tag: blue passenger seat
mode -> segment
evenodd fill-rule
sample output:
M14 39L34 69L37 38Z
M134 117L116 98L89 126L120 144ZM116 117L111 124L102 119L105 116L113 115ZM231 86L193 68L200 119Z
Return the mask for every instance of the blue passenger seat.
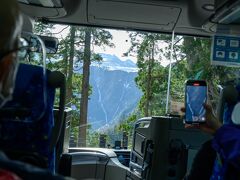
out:
M233 124L232 119L231 121L231 116L235 105L240 101L240 85L229 84L229 85L224 86L221 92L220 99L218 106L218 110L217 115L219 120L223 122L223 124Z
M64 107L65 91L65 79L63 74L49 71L44 71L43 67L27 64L20 64L16 79L15 89L12 100L5 105L3 109L0 110L0 147L9 157L9 158L21 160L38 166L43 168L47 168L54 173L55 170L55 147L60 134L59 129L61 129L62 125ZM54 121L53 109L54 105L55 91L59 86L61 93L59 104L59 118Z

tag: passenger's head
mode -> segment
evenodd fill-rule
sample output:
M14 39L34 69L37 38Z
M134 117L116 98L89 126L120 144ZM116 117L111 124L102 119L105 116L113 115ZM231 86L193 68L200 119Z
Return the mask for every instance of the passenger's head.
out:
M18 66L17 51L15 51L18 47L19 39L21 31L22 23L22 18L19 9L18 4L16 0L3 0L5 1L1 1L0 12L0 107L8 100L10 99L13 91L14 87L15 78Z

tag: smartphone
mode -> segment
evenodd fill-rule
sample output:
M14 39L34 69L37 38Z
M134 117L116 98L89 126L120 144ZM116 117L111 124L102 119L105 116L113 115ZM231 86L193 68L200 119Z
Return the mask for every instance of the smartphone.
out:
M206 121L206 111L203 105L203 104L207 102L207 85L206 81L200 80L188 80L186 81L185 92L185 106L186 110L185 115L185 122L186 124L201 123L205 123Z

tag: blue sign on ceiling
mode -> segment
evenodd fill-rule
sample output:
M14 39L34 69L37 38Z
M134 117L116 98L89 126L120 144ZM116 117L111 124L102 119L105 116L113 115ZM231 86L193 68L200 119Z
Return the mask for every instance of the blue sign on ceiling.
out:
M218 65L234 67L240 66L240 37L234 36L223 36L217 35L213 37L212 48L212 57L211 55L213 65Z

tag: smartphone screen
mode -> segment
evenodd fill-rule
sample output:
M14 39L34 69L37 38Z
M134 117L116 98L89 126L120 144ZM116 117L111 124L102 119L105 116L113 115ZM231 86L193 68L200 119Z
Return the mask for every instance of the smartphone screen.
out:
M205 122L206 118L205 116L206 112L204 107L203 104L207 102L207 86L205 81L198 81L188 80L186 84L185 101L186 113L186 117L185 122L188 123L201 123Z

